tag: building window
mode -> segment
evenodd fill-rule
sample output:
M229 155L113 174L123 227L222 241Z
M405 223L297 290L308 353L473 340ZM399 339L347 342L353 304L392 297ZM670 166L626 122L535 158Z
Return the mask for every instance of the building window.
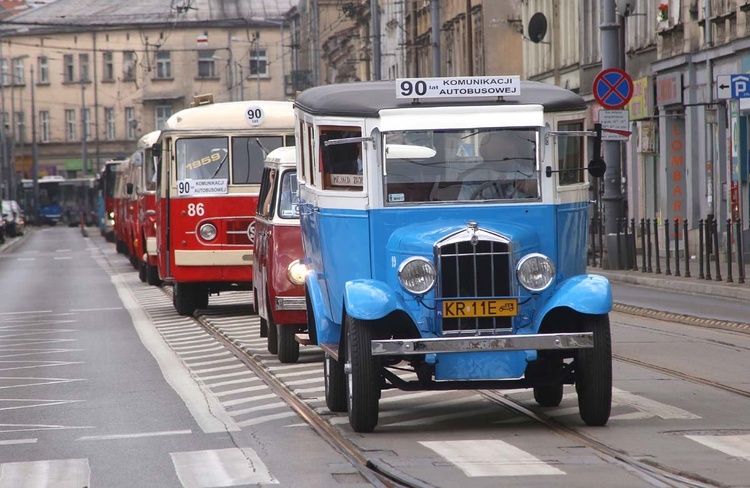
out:
M39 56L37 59L37 64L38 84L49 84L49 71L48 58L45 56Z
M81 109L82 129L82 138L88 141L92 140L91 119L91 112L89 108Z
M71 83L75 81L75 75L74 60L73 55L69 55L65 54L63 58L64 68L64 82Z
M198 52L198 76L201 78L213 78L216 76L215 71L215 64L213 56L214 56L215 52L214 50L203 50Z
M168 79L172 78L171 67L171 53L168 51L157 51L156 56L156 78L161 78Z
M105 134L106 140L115 140L116 135L115 128L115 113L114 108L110 107L105 107L104 111L105 119Z
M24 58L14 58L13 61L14 81L13 85L25 85L24 70Z
M79 62L80 82L90 82L89 69L89 55L84 53L79 54Z
M113 52L104 52L102 55L103 70L102 75L102 81L114 81L114 69Z
M161 129L163 125L166 121L173 113L172 107L168 105L162 106L155 106L155 126L157 130Z
M137 122L135 116L135 109L132 107L125 107L125 118L127 137L128 140L135 140L136 136Z
M0 74L3 87L4 86L8 86L10 83L9 68L8 61L5 57L0 60Z
M135 80L135 71L136 55L134 51L125 51L123 54L123 79L126 80L131 81Z
M66 141L76 141L76 123L75 110L71 109L65 109L65 119Z
M40 129L40 141L43 143L50 142L50 133L51 129L50 122L50 116L49 111L39 111Z
M257 76L264 77L268 76L267 52L265 48L258 47L250 50L249 54L250 66L249 64L250 72L250 76Z
M16 141L22 145L25 141L25 121L24 112L14 112L14 133Z

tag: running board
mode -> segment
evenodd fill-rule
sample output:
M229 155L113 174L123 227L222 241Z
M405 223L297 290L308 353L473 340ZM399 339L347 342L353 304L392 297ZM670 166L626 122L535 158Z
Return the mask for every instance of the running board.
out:
M294 337L296 342L303 346L313 345L313 343L307 333L297 333Z

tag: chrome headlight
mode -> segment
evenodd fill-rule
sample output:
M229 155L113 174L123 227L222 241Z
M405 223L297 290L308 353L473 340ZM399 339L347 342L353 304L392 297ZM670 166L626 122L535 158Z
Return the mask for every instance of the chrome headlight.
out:
M290 282L296 285L301 285L305 283L305 279L307 272L307 266L301 263L298 258L290 263L287 269L287 276Z
M211 241L216 237L217 233L217 229L213 224L209 223L204 223L199 229L199 233L202 238L207 241Z
M412 257L407 259L399 266L398 273L398 277L401 284L408 292L417 295L421 295L426 293L432 289L436 281L436 269L432 262L425 258L421 257Z
M114 212L109 212L108 216L110 220L111 219L114 219L115 215L114 216Z
M532 253L521 259L517 267L517 276L521 285L530 291L535 292L539 292L544 290L551 284L556 272L555 267L551 260L545 255L537 253Z

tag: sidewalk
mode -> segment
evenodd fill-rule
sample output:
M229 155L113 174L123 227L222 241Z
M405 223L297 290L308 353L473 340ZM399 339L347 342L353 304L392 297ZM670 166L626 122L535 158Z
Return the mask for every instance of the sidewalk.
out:
M611 281L615 281L681 292L720 297L746 301L749 303L748 314L750 318L750 264L745 262L745 283L739 283L739 279L737 263L732 263L733 282L726 282L729 276L726 262L721 261L719 265L721 281L716 281L716 263L712 261L710 272L711 280L699 278L700 270L698 260L690 260L690 277L685 277L686 272L683 259L680 263L680 276L675 276L676 270L673 259L670 264L670 275L665 274L667 270L666 261L662 256L660 260L661 274L656 274L656 263L652 261L652 272L641 272L642 262L638 260L638 270L619 270L603 269L597 266L589 266L587 272L604 276ZM704 264L704 275L706 275L706 269Z

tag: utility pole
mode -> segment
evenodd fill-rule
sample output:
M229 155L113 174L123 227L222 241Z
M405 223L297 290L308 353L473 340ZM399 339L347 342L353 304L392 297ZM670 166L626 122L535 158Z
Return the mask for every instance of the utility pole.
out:
M380 24L378 4L378 0L370 0L371 20L372 41L373 51L373 80L381 80L381 55L380 32Z
M82 174L87 174L87 147L86 143L87 135L86 127L87 119L86 115L85 96L85 87L84 80L82 77L81 82L81 116L82 132L81 130L82 138Z
M320 83L319 49L319 23L318 0L312 0L312 21L313 53L312 59L313 67L312 65L313 73L313 86L318 86Z
M439 0L431 0L430 4L431 10L431 34L432 56L432 77L440 77L440 33Z
M38 151L36 127L35 94L35 89L34 68L32 64L31 69L31 75L30 79L31 85L31 113L32 135L32 158L33 188L36 212L34 221L37 222L38 214L39 191L38 172Z
M255 54L256 71L257 89L257 99L260 100L261 98L260 69L259 48L259 42L260 32L256 31L254 36Z
M622 219L622 201L620 153L620 141L603 141L604 159L606 163L606 169L603 182L604 188L604 194L602 198L604 206L605 231L608 235L617 233L618 219ZM602 60L602 70L620 67L620 38L619 33L620 25L616 18L616 0L601 0L603 20L600 26L601 32Z
M33 212L34 222L37 226L40 222L39 206L40 196L39 179L38 162L38 150L36 136L35 100L35 85L33 65L31 66L31 95L32 129L32 173L33 185L34 205Z
M0 128L0 144L2 144L2 156L3 158L2 171L6 178L3 182L8 185L8 192L5 196L12 196L12 189L11 185L13 168L10 163L8 155L6 127L5 94L5 90L6 72L3 70L0 74L0 95L2 99L2 125ZM0 39L0 60L4 59L2 51L2 46L3 42ZM3 68L7 67L7 60L3 67ZM6 170L8 174L4 174Z

